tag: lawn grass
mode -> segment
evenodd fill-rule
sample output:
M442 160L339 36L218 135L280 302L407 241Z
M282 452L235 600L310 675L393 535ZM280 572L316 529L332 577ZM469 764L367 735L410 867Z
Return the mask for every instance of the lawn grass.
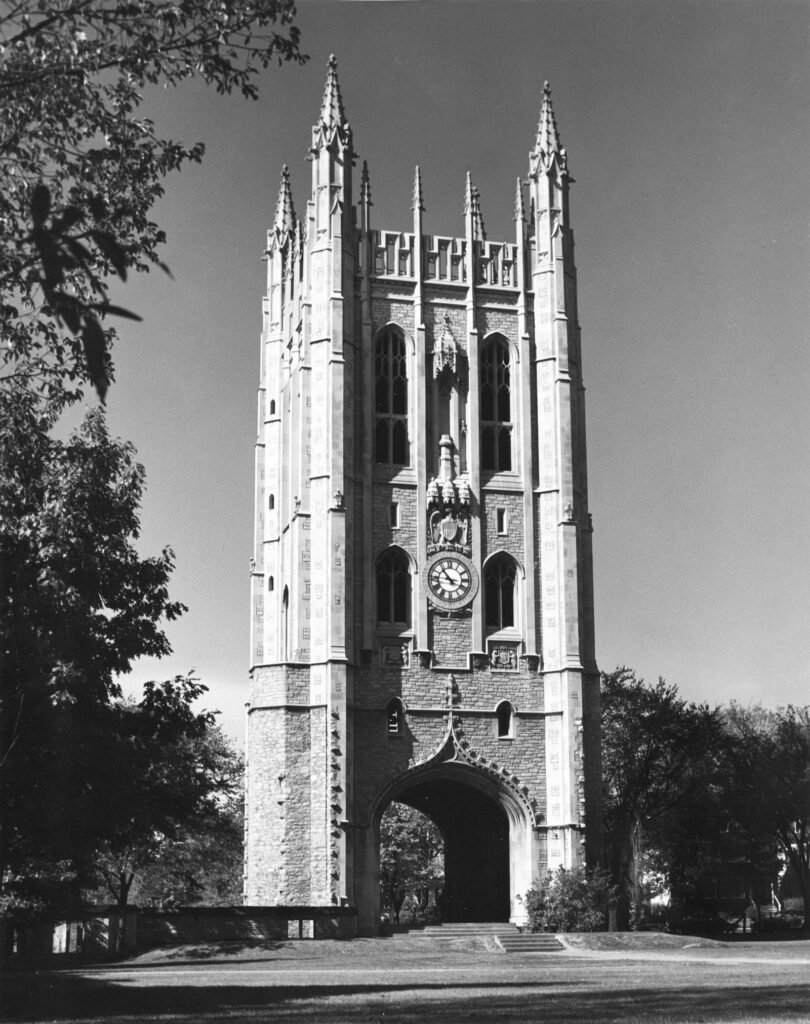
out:
M782 944L790 959L774 955L774 942L747 947L708 940L690 948L690 937L645 935L624 939L624 949L594 949L560 953L507 955L476 946L469 939L441 940L404 936L389 940L265 943L249 947L234 942L153 951L123 963L54 971L30 969L8 973L0 997L0 1015L4 1020L59 1024L229 1024L269 1022L284 1024L467 1024L552 1024L616 1022L623 1024L781 1024L810 1020L810 956L804 943ZM742 952L751 962L740 962Z

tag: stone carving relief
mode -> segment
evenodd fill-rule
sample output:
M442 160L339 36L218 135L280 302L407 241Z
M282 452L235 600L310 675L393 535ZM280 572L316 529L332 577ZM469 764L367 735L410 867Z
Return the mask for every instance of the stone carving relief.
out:
M505 671L516 671L518 668L518 644L495 643L490 645L489 655L491 669Z
M410 660L410 648L408 642L394 641L387 641L380 644L380 663L382 667L408 667Z

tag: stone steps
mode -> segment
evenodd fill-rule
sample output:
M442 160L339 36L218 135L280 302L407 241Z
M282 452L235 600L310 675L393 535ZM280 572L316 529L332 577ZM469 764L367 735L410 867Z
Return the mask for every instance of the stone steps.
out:
M565 948L553 934L535 933L519 933L514 935L497 935L496 940L506 953L544 953L559 952Z
M427 938L439 938L446 939L488 937L493 938L505 953L535 953L558 952L564 948L554 935L541 933L521 933L514 924L506 922L464 922L425 926L409 933L423 935Z

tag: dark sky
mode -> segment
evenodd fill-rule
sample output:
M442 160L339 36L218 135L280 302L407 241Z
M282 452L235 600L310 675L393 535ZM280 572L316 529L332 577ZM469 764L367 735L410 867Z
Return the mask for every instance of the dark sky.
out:
M149 95L144 110L168 136L209 146L204 163L170 179L155 215L170 235L165 254L175 279L153 274L127 285L117 299L144 315L143 325L124 325L116 351L117 379L108 400L112 430L135 443L148 472L141 547L148 553L170 544L178 555L172 593L191 609L169 632L176 651L171 659L136 666L133 683L196 668L228 732L241 737L247 688L253 454L265 231L272 221L281 165L289 164L296 207L303 212L309 185L307 151L332 51L359 158L369 161L374 226L408 231L414 164L421 164L427 233L463 234L463 183L468 168L479 190L489 238L512 241L515 178L527 175L544 78L550 80L560 133L569 155L587 400L591 503L595 530L597 656L604 670L628 663L651 681L662 675L691 699L806 703L810 697L807 640L810 604L808 334L810 319L810 103L810 4L803 2L465 2L300 2L297 17L308 65L267 69L258 103L218 96L197 83Z

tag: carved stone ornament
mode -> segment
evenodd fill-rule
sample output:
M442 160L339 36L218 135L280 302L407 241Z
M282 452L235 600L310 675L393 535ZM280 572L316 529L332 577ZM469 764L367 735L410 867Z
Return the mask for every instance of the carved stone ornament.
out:
M410 650L408 641L387 641L380 644L380 663L382 667L408 667L410 659Z
M491 645L489 653L490 657L490 665L493 670L510 671L516 671L518 667L518 659L517 644L496 643Z
M509 791L513 799L521 808L532 828L538 830L543 822L536 798L532 797L529 785L506 766L475 750L466 736L463 725L463 713L458 706L460 697L452 676L448 680L445 698L446 703L445 732L434 748L421 756L413 756L408 762L408 774L413 776L413 781L417 782L421 772L430 772L436 765L455 762L485 774L499 786ZM391 785L392 790L401 782L398 778Z
M449 392L453 386L458 387L462 384L462 365L463 355L460 351L454 336L451 330L449 316L444 317L444 329L435 337L433 352L433 378L439 382L441 391Z

